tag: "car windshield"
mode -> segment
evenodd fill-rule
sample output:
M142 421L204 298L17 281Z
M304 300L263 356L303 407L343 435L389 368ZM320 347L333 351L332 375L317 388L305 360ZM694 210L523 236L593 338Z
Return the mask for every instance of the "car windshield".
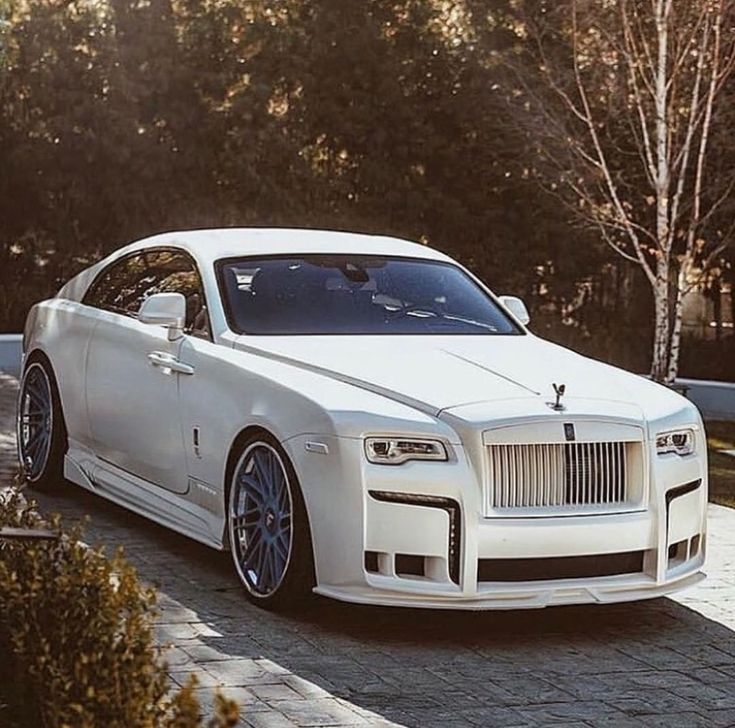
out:
M239 333L262 335L391 334L460 334L509 335L522 333L485 291L457 266L448 263L412 258L320 254L300 256L280 256L220 261L218 267L219 282L231 327Z

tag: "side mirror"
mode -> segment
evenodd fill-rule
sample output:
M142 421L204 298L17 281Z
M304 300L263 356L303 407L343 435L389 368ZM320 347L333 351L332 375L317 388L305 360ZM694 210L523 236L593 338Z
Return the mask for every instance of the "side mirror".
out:
M181 293L156 293L145 299L140 308L138 315L138 319L141 323L165 326L168 330L168 340L173 341L182 336L186 318L186 299Z
M507 295L499 296L499 298L504 307L524 326L528 325L530 321L530 316L524 302L518 297Z

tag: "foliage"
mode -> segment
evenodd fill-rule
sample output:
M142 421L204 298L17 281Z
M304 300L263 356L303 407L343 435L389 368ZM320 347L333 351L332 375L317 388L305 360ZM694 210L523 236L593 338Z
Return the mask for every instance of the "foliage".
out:
M140 584L134 569L118 553L112 559L80 542L78 529L64 534L57 517L49 525L58 537L53 540L4 541L0 553L0 654L4 655L0 668L0 719L4 725L65 726L138 726L187 728L202 725L193 683L172 696L168 694L165 665L160 662L152 631L156 593ZM0 525L38 529L44 525L35 510L14 490L6 490L0 506ZM210 727L235 725L238 716L234 705L223 699Z
M52 0L6 0L10 9L0 117L0 218L0 277L14 288L0 304L0 328L19 330L30 300L51 294L60 282L89 261L131 239L165 229L239 224L320 227L389 233L425 240L459 256L499 289L532 296L552 259L568 274L560 284L560 295L570 295L575 280L598 267L600 258L589 245L577 252L553 203L522 177L522 142L506 122L505 102L491 90L501 70L491 57L505 42L506 30L484 31L481 44L475 38L484 14L451 14L437 1L325 0L316 3L237 0L218 3L116 0L99 3ZM544 285L556 291L553 275Z
M313 0L148 0L0 0L0 134L0 331L20 331L30 303L53 294L62 281L93 260L132 239L172 228L236 225L319 227L391 234L429 242L462 260L499 292L523 295L548 335L614 361L628 362L631 328L649 341L653 330L644 278L606 249L598 234L570 221L570 211L538 187L537 174L543 161L507 101L516 91L509 61L533 50L514 14L520 0ZM717 142L724 170L732 166L732 140L725 133ZM629 280L634 294L609 287L610 277ZM647 352L635 357L637 369L645 366Z

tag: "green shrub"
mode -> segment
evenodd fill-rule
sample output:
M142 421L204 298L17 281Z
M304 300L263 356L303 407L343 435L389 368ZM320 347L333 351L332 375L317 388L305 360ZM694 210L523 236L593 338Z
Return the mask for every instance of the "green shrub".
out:
M161 663L153 635L156 596L153 590L142 586L133 567L118 553L112 558L81 543L78 528L64 534L57 517L45 524L17 491L6 491L0 507L0 526L52 529L58 536L55 540L8 540L0 542L0 704L0 725L52 727L188 728L202 725L193 682L173 695L168 692L165 665ZM219 697L216 713L209 726L234 726L238 719L236 705Z

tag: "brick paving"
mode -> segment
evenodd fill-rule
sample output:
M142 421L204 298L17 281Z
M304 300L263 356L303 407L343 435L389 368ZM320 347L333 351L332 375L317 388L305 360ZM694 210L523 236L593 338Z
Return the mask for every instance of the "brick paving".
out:
M247 726L301 726L389 725L389 721L416 728L467 726L735 726L735 580L735 511L711 505L709 580L678 597L623 605L557 608L525 612L452 613L358 607L316 600L298 616L273 615L248 604L230 567L229 556L212 551L74 487L36 496L43 511L60 513L70 522L89 514L86 541L122 547L143 578L160 589L162 614L157 627L160 641L173 644L167 656L172 680L181 684L192 671L199 676L203 701L208 705L215 685L240 702ZM15 450L11 430L16 382L0 374L0 474L14 471Z

